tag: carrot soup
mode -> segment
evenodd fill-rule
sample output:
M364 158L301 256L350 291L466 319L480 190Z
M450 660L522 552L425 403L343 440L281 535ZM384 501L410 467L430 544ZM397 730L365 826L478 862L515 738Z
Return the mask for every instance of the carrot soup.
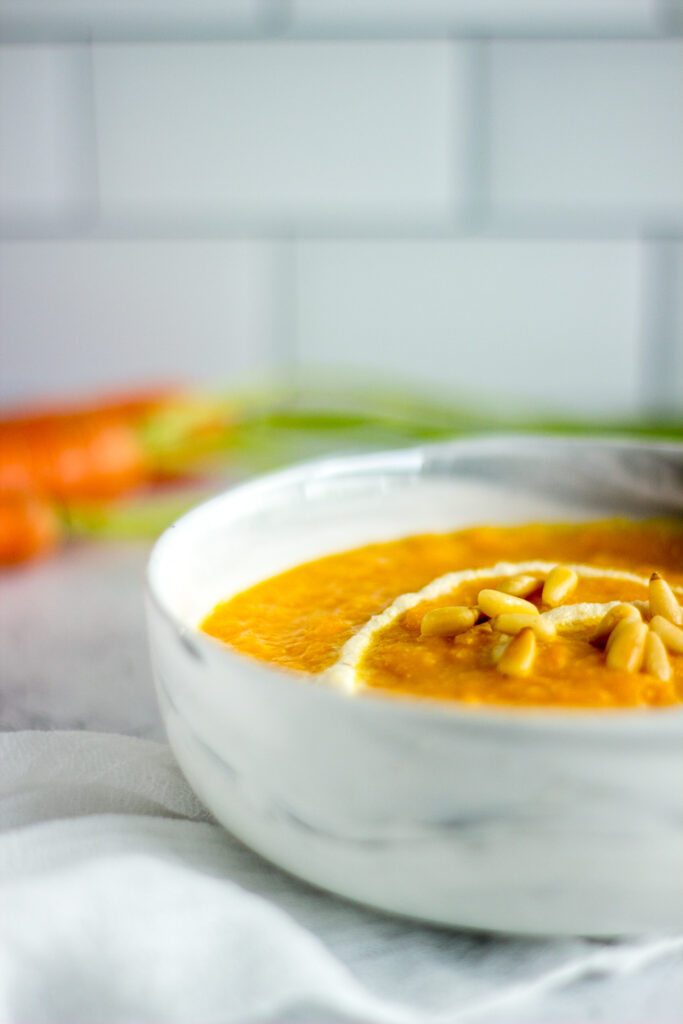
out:
M590 523L540 523L510 526L478 526L443 534L417 535L361 547L308 562L259 583L219 604L203 621L201 629L240 652L286 669L318 675L322 681L354 693L377 691L478 705L611 708L672 706L683 701L683 522L610 520Z

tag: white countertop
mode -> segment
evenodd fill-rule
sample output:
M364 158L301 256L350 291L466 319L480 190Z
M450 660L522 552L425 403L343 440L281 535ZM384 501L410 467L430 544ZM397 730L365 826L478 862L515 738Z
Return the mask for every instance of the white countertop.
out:
M155 698L147 650L143 598L144 571L150 544L132 542L109 544L76 544L50 559L0 573L0 650L2 654L2 686L0 692L0 730L45 729L80 729L111 732L162 740L164 736Z

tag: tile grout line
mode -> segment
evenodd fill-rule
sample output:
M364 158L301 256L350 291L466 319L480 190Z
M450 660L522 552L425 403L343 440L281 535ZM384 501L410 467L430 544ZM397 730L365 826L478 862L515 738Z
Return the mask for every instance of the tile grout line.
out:
M489 222L491 183L491 141L492 135L491 112L491 77L490 44L488 40L468 41L465 53L466 64L465 79L466 99L465 103L466 117L464 151L465 219L470 222L473 232ZM454 133L457 129L455 123L452 127ZM455 46L453 52L455 65Z
M679 0L655 0L654 11L655 22L659 25L660 30L663 37L675 38L683 33L683 9L681 8Z
M289 0L263 0L258 17L252 24L226 26L215 19L198 17L193 25L185 24L178 26L154 19L145 27L122 18L117 27L97 25L96 43L122 45L196 43L245 43L273 41L317 43L334 42L347 43L370 42L439 42L456 39L463 42L513 41L525 43L567 42L573 43L655 41L680 38L683 28L683 18L674 4L669 5L662 0L651 25L645 26L630 25L584 28L565 25L550 26L534 31L527 26L516 28L491 25L428 26L392 27L385 22L354 27L335 23L327 28L296 25ZM2 45L10 46L79 44L93 37L90 28L64 24L31 24L28 18L23 20L0 15Z
M85 43L85 85L82 103L82 114L85 132L85 140L88 147L87 173L89 190L86 219L94 230L101 221L101 175L95 90L95 69L94 46L91 34Z
M681 371L677 348L682 342L676 333L676 306L677 290L676 267L676 244L668 240L642 238L640 343L639 351L642 380L641 401L643 412L653 416L681 415L680 400L676 387L677 375Z
M299 367L299 351L297 328L297 286L298 272L296 248L298 239L294 233L280 240L272 241L274 249L274 261L271 290L271 317L272 347L276 362L286 379L292 379Z
M260 15L264 30L264 38L275 39L286 36L291 31L292 19L291 0L260 0Z

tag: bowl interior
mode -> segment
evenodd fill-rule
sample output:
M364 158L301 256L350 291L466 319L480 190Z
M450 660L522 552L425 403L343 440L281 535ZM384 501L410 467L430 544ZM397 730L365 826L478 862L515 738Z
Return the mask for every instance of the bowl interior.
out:
M176 523L157 543L149 566L150 587L163 607L186 626L195 628L216 603L265 578L311 559L371 542L388 540L412 533L452 530L470 525L540 521L580 521L617 516L641 517L680 514L683 509L683 452L672 446L517 438L493 438L396 452L322 460L281 472L229 491L196 508Z

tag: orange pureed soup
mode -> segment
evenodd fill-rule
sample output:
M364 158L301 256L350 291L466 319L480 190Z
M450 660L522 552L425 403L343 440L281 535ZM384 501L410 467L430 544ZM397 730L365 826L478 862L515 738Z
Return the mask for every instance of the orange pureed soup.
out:
M683 701L683 521L662 520L639 522L614 520L591 523L474 527L446 534L421 535L373 544L306 563L264 581L218 605L202 623L202 629L240 652L289 669L318 674L351 690L370 689L478 704L583 707L666 706Z

